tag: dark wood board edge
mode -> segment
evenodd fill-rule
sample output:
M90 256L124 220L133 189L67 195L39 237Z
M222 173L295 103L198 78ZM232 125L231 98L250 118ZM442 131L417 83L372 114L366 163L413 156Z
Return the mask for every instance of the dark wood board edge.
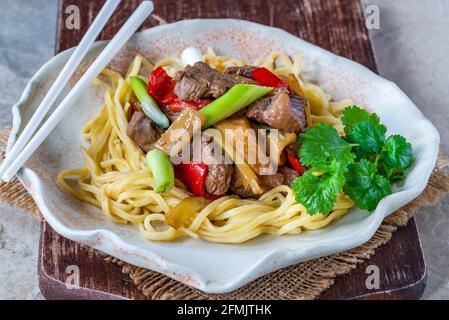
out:
M411 247L407 254L418 253L413 259L414 263L412 277L413 281L404 283L400 286L394 287L398 282L382 279L381 283L388 283L388 287L382 287L378 290L360 292L360 286L354 286L353 291L347 289L355 279L359 285L367 265L376 264L383 268L385 267L379 263L385 263L385 256L391 256L391 252L398 250L397 243L410 239L410 235L418 234L413 218L405 227L399 229L391 241L377 249L374 255L368 260L360 264L353 270L346 274L336 277L334 285L325 291L316 299L331 300L341 299L360 300L367 300L378 299L382 300L401 299L419 299L423 294L426 284L427 276L424 257L422 253L419 236L416 236L415 241L409 243ZM145 299L145 298L134 284L128 281L120 284L127 287L125 292L134 292L133 296L116 294L96 288L91 288L83 282L81 289L68 289L60 276L53 276L48 263L52 258L52 253L44 253L43 243L59 242L62 250L69 251L71 246L77 246L77 251L87 251L83 247L66 239L60 242L61 236L57 235L53 229L44 221L41 226L41 237L38 262L38 268L39 284L44 298L55 300L66 299L94 299L119 300L133 298ZM121 273L121 267L106 261L99 257L94 257L94 261L86 261L80 267L87 267L92 263L99 265L104 265L113 270L114 275L108 277L113 281L114 277L128 277ZM59 258L57 263L62 265L79 263L67 254L62 262ZM387 269L388 278L394 277L395 272ZM46 236L50 240L45 241ZM82 256L86 254L78 254Z
M391 240L377 249L372 257L357 266L357 268L345 274L336 277L334 285L321 293L318 299L338 299L342 298L352 300L417 300L421 298L426 287L427 281L427 267L415 218L411 218L405 227L400 227L392 236ZM411 246L407 250L406 258L397 258L407 266L413 265L412 269L413 273L408 283L395 287L389 286L371 291L367 290L363 293L355 292L354 296L347 296L341 297L338 288L343 288L349 285L354 275L359 276L364 275L367 266L374 264L379 266L382 269L387 267L387 272L381 272L381 283L391 282L384 277L387 273L391 278L397 273L392 270L388 270L389 264L389 257L396 258L395 252L403 253L401 251L400 243ZM359 277L358 282L362 280Z
M416 219L413 217L409 223L413 228L414 233L416 236L417 243L419 244L419 249L415 252L419 254L418 258L420 263L421 268L419 268L420 272L420 277L418 276L416 281L404 287L379 293L376 293L372 295L361 295L360 297L356 297L356 299L361 299L370 300L374 299L383 300L397 299L410 300L419 300L423 295L427 284L428 276L427 269L427 265L423 251L421 237L420 237L418 225L416 223ZM401 227L403 228L398 230L399 232L406 227Z
M47 273L45 265L43 250L44 240L45 234L50 226L44 219L41 223L41 231L40 236L38 258L37 271L39 287L42 295L48 300L74 300L78 299L89 300L94 300L98 299L105 300L125 300L124 297L84 287L77 289L75 288L69 289L65 282L63 282ZM56 232L53 229L52 232Z
M52 227L44 219L41 224L40 242L38 256L37 272L39 285L42 294L46 299L53 300L115 300L142 299L146 298L137 287L128 276L122 274L122 269L119 265L106 261L91 250L56 233ZM80 272L80 288L69 288L65 282L69 274L64 273L65 268L69 265L79 266ZM90 286L86 280L86 276L92 268L92 266L97 267L96 272L98 278L112 285L107 288L112 292L106 290L99 290ZM65 253L55 258L52 250L55 245ZM120 292L113 293L115 287L122 288ZM79 252L74 257L68 253ZM125 294L125 292L132 292L132 294Z
M58 5L57 3L58 9L58 17L56 21L56 32L54 36L55 40L54 54L57 55L57 54L62 52L63 50L62 51L60 47L61 37L60 39L61 34L61 30L63 29L61 25L63 22L62 16L64 11L64 1L60 0L58 0Z
M51 277L47 274L40 268L38 272L39 289L40 289L42 295L48 300L129 300L124 297L84 287L77 289L68 289L66 285L60 281L56 279Z

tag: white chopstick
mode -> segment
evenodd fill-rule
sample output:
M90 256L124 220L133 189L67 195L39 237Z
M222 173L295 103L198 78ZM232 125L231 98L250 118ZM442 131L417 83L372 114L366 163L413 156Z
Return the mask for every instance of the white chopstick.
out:
M13 146L8 153L0 168L0 176L4 173L18 155L35 132L46 115L72 76L92 45L99 34L111 17L121 0L108 0L105 4L76 48L68 61L44 98L34 113L32 117Z
M10 181L18 171L41 144L50 133L54 129L71 107L76 101L82 91L85 90L120 50L145 20L153 12L153 2L144 0L129 19L116 35L109 43L81 78L47 120L11 164L5 171L1 178L5 181Z

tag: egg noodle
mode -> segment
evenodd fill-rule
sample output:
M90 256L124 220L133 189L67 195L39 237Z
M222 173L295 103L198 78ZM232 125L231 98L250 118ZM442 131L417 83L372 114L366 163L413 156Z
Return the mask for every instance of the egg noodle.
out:
M258 199L241 199L235 196L226 196L211 202L203 209L195 214L181 228L175 229L165 223L165 214L183 200L192 196L180 181L176 180L174 189L165 194L158 194L152 190L152 174L145 162L145 153L126 135L127 117L132 92L129 77L150 72L157 66L163 66L170 75L183 68L181 62L178 58L167 58L159 61L154 65L141 56L136 56L125 77L111 70L104 70L95 83L105 90L104 101L98 114L87 122L82 130L83 136L91 145L86 148L81 148L85 161L84 167L60 172L56 178L59 186L79 199L98 207L115 222L124 224L133 223L139 226L141 234L149 240L168 241L185 236L223 243L241 243L263 234L283 235L288 234L298 234L305 230L322 228L343 215L355 204L344 194L339 195L332 212L327 215L318 214L311 216L302 205L295 201L294 193L290 187L285 185L279 186L265 193ZM308 101L307 118L309 127L321 122L333 125L339 132L343 132L343 127L340 117L342 110L353 102L346 100L335 102L318 86L301 80L301 54L291 58L284 53L274 51L268 57L256 60L252 65L266 67L278 76L293 75ZM246 65L244 61L216 54L210 47L204 57L209 66L223 72L227 67Z

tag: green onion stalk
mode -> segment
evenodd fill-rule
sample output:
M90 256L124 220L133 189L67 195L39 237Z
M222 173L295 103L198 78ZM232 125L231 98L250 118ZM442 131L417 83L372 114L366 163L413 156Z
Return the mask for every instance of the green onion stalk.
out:
M162 151L158 149L153 149L147 153L146 159L148 167L151 169L153 176L153 190L158 193L164 193L168 192L173 189L174 185L174 170L169 155Z
M140 103L141 103L143 112L145 113L147 117L153 121L159 126L163 128L169 128L169 121L166 115L161 111L156 102L147 92L147 86L146 82L139 77L135 76L136 77L130 77L131 85L132 89Z
M224 94L200 110L199 111L206 119L206 121L202 128L207 128L220 121L229 117L257 100L272 91L274 88L248 84L236 84Z

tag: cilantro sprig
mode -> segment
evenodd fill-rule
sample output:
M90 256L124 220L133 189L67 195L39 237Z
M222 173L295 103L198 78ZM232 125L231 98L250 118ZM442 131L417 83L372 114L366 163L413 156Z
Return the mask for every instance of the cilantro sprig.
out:
M352 145L341 138L337 131L331 126L321 123L316 126L314 130L308 130L298 138L301 145L299 152L299 156L301 160L301 164L307 166L317 166L330 164L331 161L336 160L339 162L350 163L353 161L354 155L351 151Z
M345 178L343 174L345 170L344 165L334 159L330 165L320 167L317 171L309 170L301 177L297 179L293 182L292 187L296 193L296 199L302 199L299 202L303 204L307 209L309 214L313 215L319 212L329 212L331 211L336 200L337 194L342 188L345 182Z
M370 114L364 109L357 106L352 106L343 110L342 121L345 126L345 136L340 136L334 127L327 124L321 124L309 129L298 138L301 145L298 155L302 165L307 166L308 169L303 176L297 178L292 185L296 200L304 206L311 216L318 213L325 214L331 213L339 192L344 192L352 199L359 208L371 211L375 209L382 198L392 193L392 183L403 179L408 168L413 164L413 150L411 144L403 137L399 135L386 136L387 129L376 114Z
M344 192L356 203L359 208L371 211L375 209L382 198L392 193L391 184L387 178L377 173L377 167L372 163L363 158L360 162L354 163L348 166L348 170L345 174L346 180L347 182L343 188Z

